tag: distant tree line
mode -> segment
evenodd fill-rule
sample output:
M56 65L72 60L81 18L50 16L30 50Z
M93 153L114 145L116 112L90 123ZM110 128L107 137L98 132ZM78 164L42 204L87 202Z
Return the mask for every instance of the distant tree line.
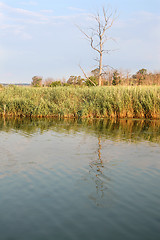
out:
M124 72L113 69L111 69L105 72L102 76L102 86L129 85L127 86L150 85L160 85L160 73L149 73L148 74L147 69L142 68L134 74L132 75L128 72ZM90 75L87 79L80 76L75 76L73 75L68 78L68 80L63 79L61 80L55 80L52 78L48 78L44 80L43 81L43 77L39 76L33 76L31 86L36 87L46 87L67 86L94 86L94 85L98 86L99 76L99 68L92 70Z

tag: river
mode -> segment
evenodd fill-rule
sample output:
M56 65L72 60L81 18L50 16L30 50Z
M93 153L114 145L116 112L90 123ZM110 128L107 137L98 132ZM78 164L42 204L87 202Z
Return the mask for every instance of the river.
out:
M45 119L32 120L28 119L0 119L0 240L7 240L73 240L110 240L129 239L142 240L160 240L160 121L124 120L67 120Z

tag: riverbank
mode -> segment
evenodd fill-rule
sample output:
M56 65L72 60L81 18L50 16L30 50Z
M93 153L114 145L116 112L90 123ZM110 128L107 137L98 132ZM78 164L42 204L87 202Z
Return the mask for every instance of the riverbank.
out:
M0 92L0 114L2 115L16 117L48 117L71 118L137 118L160 119L160 86L150 86L126 87L122 86L100 87L66 87L44 88L22 87L17 87L13 86L3 88Z

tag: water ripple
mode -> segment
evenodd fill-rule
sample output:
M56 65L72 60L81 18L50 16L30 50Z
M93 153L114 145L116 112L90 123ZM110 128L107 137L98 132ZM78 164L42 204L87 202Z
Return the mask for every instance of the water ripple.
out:
M160 165L159 156L160 150L159 145L143 141L139 143L109 140L94 134L87 135L83 132L74 133L55 132L47 130L29 136L25 136L13 131L1 135L0 158L0 226L1 240L16 239L14 240L59 239L72 240L87 239L114 239L159 240L160 230L160 206L159 202L160 196Z

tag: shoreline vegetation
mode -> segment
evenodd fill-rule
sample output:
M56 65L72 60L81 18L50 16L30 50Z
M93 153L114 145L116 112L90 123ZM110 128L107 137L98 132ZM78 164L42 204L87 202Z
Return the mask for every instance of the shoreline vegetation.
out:
M116 86L92 87L81 87L77 86L63 87L59 86L52 88L40 88L13 86L7 86L9 87L2 88L0 92L0 115L6 117L21 117L40 118L44 117L69 118L108 118L112 119L117 118L121 119L122 118L160 119L160 86Z

